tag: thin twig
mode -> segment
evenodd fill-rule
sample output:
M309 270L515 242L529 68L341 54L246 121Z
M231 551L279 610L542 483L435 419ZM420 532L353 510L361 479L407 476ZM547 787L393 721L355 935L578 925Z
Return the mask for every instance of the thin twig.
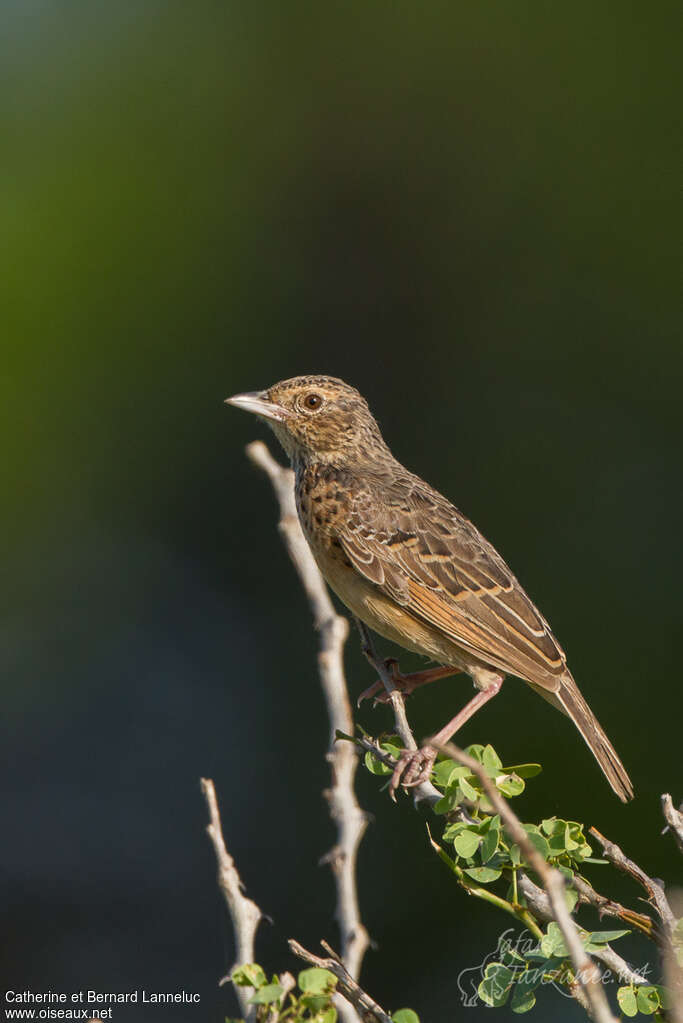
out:
M574 874L573 878L566 883L577 892L580 904L592 905L598 912L600 919L606 916L616 918L641 932L650 938L654 937L653 931L654 927L652 919L647 915L628 908L596 891L587 881L578 874ZM524 872L520 870L518 877L520 888L530 901L535 898L536 893L543 895L542 889L538 888Z
M623 984L647 984L648 980L646 976L637 972L608 944L603 947L592 952L592 956L605 964ZM524 895L529 908L537 919L546 922L555 919L546 892L534 883L524 871L519 871L518 878L519 889Z
M582 994L588 1002L588 1010L596 1023L616 1023L601 983L600 971L585 951L578 929L567 908L564 896L564 880L561 873L547 863L529 839L528 835L517 816L489 777L483 765L452 743L446 743L440 750L465 766L478 777L489 800L500 817L513 841L518 844L526 862L542 880L553 917L559 927L573 964L578 987L576 995Z
M671 830L673 833L680 851L683 852L683 803L678 811L674 806L670 794L664 794L661 796L662 810L667 823L667 828L664 830Z
M306 949L292 938L288 943L292 952L309 964L328 970L338 978L337 990L353 1008L363 1023L392 1023L391 1017L362 989L349 973L340 958L326 942L321 942L322 947L329 953L328 957L317 956Z
M325 583L300 527L294 497L294 474L275 460L263 442L254 442L247 447L247 454L252 462L266 473L273 487L280 509L279 531L309 601L316 629L320 636L318 667L330 723L330 739L326 759L330 765L331 785L325 792L331 816L337 827L337 843L321 860L330 864L335 880L337 892L336 914L341 934L342 959L350 975L357 978L360 974L362 961L369 944L369 935L361 921L356 882L356 865L358 848L367 825L367 818L357 801L354 789L354 779L358 763L356 751L350 743L336 742L337 730L352 735L354 726L343 664L343 649L348 633L348 619L336 614ZM344 1003L338 1007L345 1023L357 1023L358 1016Z
M621 871L636 880L647 893L648 901L658 914L663 927L663 934L666 944L670 947L671 937L676 921L668 901L662 885L657 881L649 877L639 866L626 856L618 845L603 836L594 826L588 830L601 846L605 857L609 861Z
M601 919L605 916L616 918L638 930L650 938L654 937L654 925L651 917L624 906L620 903L597 892L586 880L576 873L570 884L577 892L581 903L589 904L596 908Z
M407 719L403 694L396 686L385 661L377 653L371 636L366 626L359 619L355 619L361 638L361 647L366 658L377 672L389 698L394 716L394 726L406 749L416 751L418 747ZM425 802L431 805L440 799L442 794L427 780L413 787L413 797L414 803Z
M214 785L211 779L201 778L200 784L208 809L210 822L206 829L214 849L218 870L218 885L224 897L233 927L236 949L236 959L228 975L221 979L220 984L228 982L237 967L254 961L254 936L263 915L257 904L243 894L244 887L233 860L226 847L222 830L220 814ZM255 1018L255 1010L249 1003L249 996L245 988L236 985L235 990L244 1016L247 1021Z

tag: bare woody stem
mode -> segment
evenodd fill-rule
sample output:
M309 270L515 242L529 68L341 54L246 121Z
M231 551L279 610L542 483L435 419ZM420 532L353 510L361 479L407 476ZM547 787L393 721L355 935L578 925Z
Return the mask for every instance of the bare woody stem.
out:
M647 977L633 969L609 944L592 953L595 958L599 960L616 975L623 984L648 984ZM525 897L529 908L538 920L548 922L554 918L548 897L545 891L537 886L522 870L518 881L520 890Z
M630 876L640 884L647 894L649 903L655 910L661 922L661 929L665 948L671 946L671 939L676 921L661 884L647 875L639 866L626 856L618 845L604 837L595 827L590 827L590 833L598 842L602 848L604 856L608 860L621 871Z
M411 750L417 750L417 744L407 719L403 694L397 688L385 661L381 659L377 653L371 636L365 625L359 619L354 619L361 637L361 644L364 655L377 672L389 698L394 716L394 726L406 749ZM413 795L414 803L425 802L432 805L440 799L441 795L428 779L413 788Z
M583 995L587 1004L587 1010L597 1023L618 1023L611 1011L601 982L599 969L585 951L577 927L568 910L564 896L564 881L560 872L549 865L530 841L528 835L517 816L489 777L483 765L453 743L448 743L440 748L443 753L465 766L478 777L488 798L514 842L518 844L526 862L542 881L551 913L561 932L573 964L579 988L576 994L581 1002Z
M369 944L369 938L360 916L356 883L357 852L368 821L355 797L354 782L358 759L352 744L335 742L337 731L352 734L354 726L343 664L343 649L348 633L348 621L336 613L325 584L300 527L294 499L294 473L276 462L263 442L254 442L247 447L248 458L266 473L273 487L280 509L279 531L308 599L319 636L318 670L330 721L330 737L327 758L331 773L331 786L325 793L331 816L337 827L337 843L322 859L330 865L334 875L337 893L336 914L340 929L343 964L349 975L355 978L359 976L363 958ZM338 1008L343 1019L349 1023L356 1023L358 1017L349 1004L341 1003Z
M360 987L346 969L340 958L326 942L321 942L322 947L329 953L327 957L316 956L291 938L288 944L292 952L310 965L326 969L333 973L337 978L338 982L337 989L346 1001L352 1006L359 1019L366 1023L392 1023L391 1017Z
M221 984L228 982L237 967L254 961L254 939L262 914L258 906L242 892L244 887L238 872L225 844L216 794L212 779L202 778L200 782L209 813L209 824L206 829L213 846L217 863L219 888L223 895L233 927L236 949L236 960L228 974L221 980ZM249 1005L247 989L240 987L235 987L242 1013L247 1021L255 1019L255 1009Z

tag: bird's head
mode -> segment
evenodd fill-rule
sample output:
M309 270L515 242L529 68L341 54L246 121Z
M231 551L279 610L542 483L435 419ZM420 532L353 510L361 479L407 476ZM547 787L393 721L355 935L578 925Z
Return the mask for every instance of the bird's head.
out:
M251 412L264 419L274 431L283 447L293 462L309 463L321 461L340 465L359 462L370 462L391 457L365 400L356 389L334 377L318 375L297 377L282 381L263 391L239 394L227 399L227 403Z

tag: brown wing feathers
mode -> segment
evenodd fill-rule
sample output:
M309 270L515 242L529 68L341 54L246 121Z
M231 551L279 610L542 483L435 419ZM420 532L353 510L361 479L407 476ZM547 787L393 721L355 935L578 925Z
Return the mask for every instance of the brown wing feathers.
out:
M424 509L425 499L419 491L409 494L418 507L375 504L372 517L367 496L364 502L362 523L359 515L350 514L347 528L341 531L340 540L354 566L365 576L400 602L408 611L443 630L455 643L462 643L487 662L543 687L556 688L556 676L566 671L564 656L545 623L501 559L473 526L448 503L429 502L428 510Z
M607 736L578 689L566 665L566 657L547 624L496 551L456 509L434 491L425 492L408 473L401 481L391 480L395 503L375 502L367 491L363 495L362 516L349 515L348 528L341 531L339 540L356 569L405 607L410 613L436 627L456 643L472 651L482 661L527 681L538 693L572 719L591 750L616 794L625 801L634 795L630 779Z

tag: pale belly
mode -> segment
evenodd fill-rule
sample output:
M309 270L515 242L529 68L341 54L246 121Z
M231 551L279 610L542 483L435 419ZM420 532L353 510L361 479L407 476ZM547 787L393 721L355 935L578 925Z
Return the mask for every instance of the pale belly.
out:
M311 545L314 556L327 583L350 611L376 633L404 648L421 655L440 664L450 665L471 675L477 684L486 687L499 673L459 646L438 630L416 619L352 568L344 563L340 556L331 555L329 551L322 552Z

